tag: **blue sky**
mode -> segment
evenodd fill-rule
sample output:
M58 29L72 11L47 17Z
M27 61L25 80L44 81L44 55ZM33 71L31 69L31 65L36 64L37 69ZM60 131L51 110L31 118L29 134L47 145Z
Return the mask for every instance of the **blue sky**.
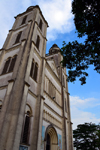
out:
M14 22L14 16L25 11L29 6L38 5L39 5L41 9L43 14L49 25L49 27L47 33L47 40L48 38L46 52L48 53L49 50L51 46L55 43L61 48L62 46L62 42L65 41L67 42L72 41L77 39L77 35L75 32L75 28L73 20L73 16L71 13L71 0L36 0L38 1L32 0L5 0L1 0L0 3L0 48L2 48L4 42L9 30L11 29ZM90 122L97 123L97 125L100 121L100 110L99 112L100 104L100 74L96 73L97 72L93 70L93 66L92 66L88 69L89 77L87 78L87 82L85 85L81 86L79 81L78 80L74 83L68 83L69 91L70 95L71 111L71 116L73 124L73 129L75 129L78 124L86 122ZM81 39L78 41L83 42L84 39Z

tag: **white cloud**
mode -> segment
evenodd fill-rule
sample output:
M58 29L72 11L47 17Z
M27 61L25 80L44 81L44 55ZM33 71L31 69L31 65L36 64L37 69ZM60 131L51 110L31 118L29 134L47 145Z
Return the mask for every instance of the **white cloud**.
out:
M80 97L76 96L70 96L71 104L71 105L76 107L77 108L85 109L86 108L90 107L94 107L98 105L100 105L100 101L99 100L94 98L90 98L84 99L85 98L81 99Z
M74 129L76 128L78 124L82 124L86 122L90 122L97 123L97 125L100 121L100 118L97 117L96 113L95 113L96 114L92 113L92 111L88 111L88 109L92 108L96 112L96 106L100 105L99 100L97 99L92 98L82 99L77 96L73 97L75 96L70 96L71 109L71 113L73 125L73 129Z
M34 5L39 5L43 13L43 14L49 25L49 27L47 31L47 38L49 41L57 38L59 33L65 33L69 32L74 29L73 20L72 22L73 17L71 13L71 0L46 0L48 1L42 0L36 0L38 1L32 0L21 0L23 1L17 0L10 0L10 2L7 1L9 0L3 0L5 1L0 1L0 44L1 46L7 36L8 30L10 30L14 22L14 16L15 16L20 13L26 10L29 6Z
M74 29L73 19L73 15L71 13L71 0L54 0L44 2L46 1L42 0L40 0L42 1L39 1L40 6L45 17L49 25L48 32L48 40L54 40L57 36L58 33L65 33L69 32Z

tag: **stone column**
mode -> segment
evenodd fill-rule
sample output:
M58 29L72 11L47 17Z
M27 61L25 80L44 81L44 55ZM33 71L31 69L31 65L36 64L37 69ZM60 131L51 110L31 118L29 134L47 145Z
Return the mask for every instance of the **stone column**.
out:
M25 115L25 109L26 105L27 97L29 86L29 84L27 83L25 83L23 95L21 105L21 109L20 109L18 121L16 131L14 142L13 148L11 149L15 150L19 150L19 146L20 140L22 129L23 122Z
M10 117L9 115L7 119L6 117L7 109L9 106L10 100L9 100L12 90L14 82L14 80L10 80L8 85L5 97L2 108L0 115L0 150L4 149L2 150L4 150L5 145L6 141L6 137L8 133L8 127L9 129L8 123L9 117ZM5 129L4 127L5 125Z

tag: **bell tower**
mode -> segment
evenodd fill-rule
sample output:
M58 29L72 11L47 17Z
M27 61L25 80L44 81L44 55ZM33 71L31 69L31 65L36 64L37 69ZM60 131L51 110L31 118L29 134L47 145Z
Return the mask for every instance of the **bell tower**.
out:
M31 6L24 12L20 14L15 17L15 22L7 37L2 49L0 51L0 108L0 150L18 150L22 150L23 146L27 149L29 148L36 150L38 147L38 143L40 139L39 137L39 133L38 131L42 129L39 125L42 119L41 114L42 109L41 106L43 102L43 87L42 89L43 83L42 79L44 75L44 69L43 71L45 53L46 47L46 33L48 24L43 16L39 6ZM31 121L32 126L28 125ZM31 102L33 107L31 109ZM32 143L30 148L30 142ZM34 141L35 142L31 142L31 140ZM32 138L29 137L32 136ZM32 134L31 132L32 129Z

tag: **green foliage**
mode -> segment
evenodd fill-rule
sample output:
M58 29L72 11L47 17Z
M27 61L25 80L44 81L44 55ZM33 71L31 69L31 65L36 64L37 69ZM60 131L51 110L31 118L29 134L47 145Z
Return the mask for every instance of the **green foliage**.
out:
M100 1L98 0L73 0L72 5L72 12L74 15L74 21L78 35L79 38L86 36L86 41L85 39L84 43L78 43L77 41L69 42L67 45L64 41L63 43L63 47L61 48L61 52L64 57L63 58L62 64L65 68L65 66L69 69L68 76L68 81L70 81L72 82L76 80L76 77L79 77L79 81L80 80L82 85L86 83L86 78L88 75L87 71L85 70L89 68L89 65L93 64L94 66L94 70L96 70L99 74L100 72Z
M82 124L78 125L76 130L73 130L73 136L75 140L74 141L74 148L75 146L77 150L99 150L100 148L100 125L97 125L93 123L84 123L86 124Z

